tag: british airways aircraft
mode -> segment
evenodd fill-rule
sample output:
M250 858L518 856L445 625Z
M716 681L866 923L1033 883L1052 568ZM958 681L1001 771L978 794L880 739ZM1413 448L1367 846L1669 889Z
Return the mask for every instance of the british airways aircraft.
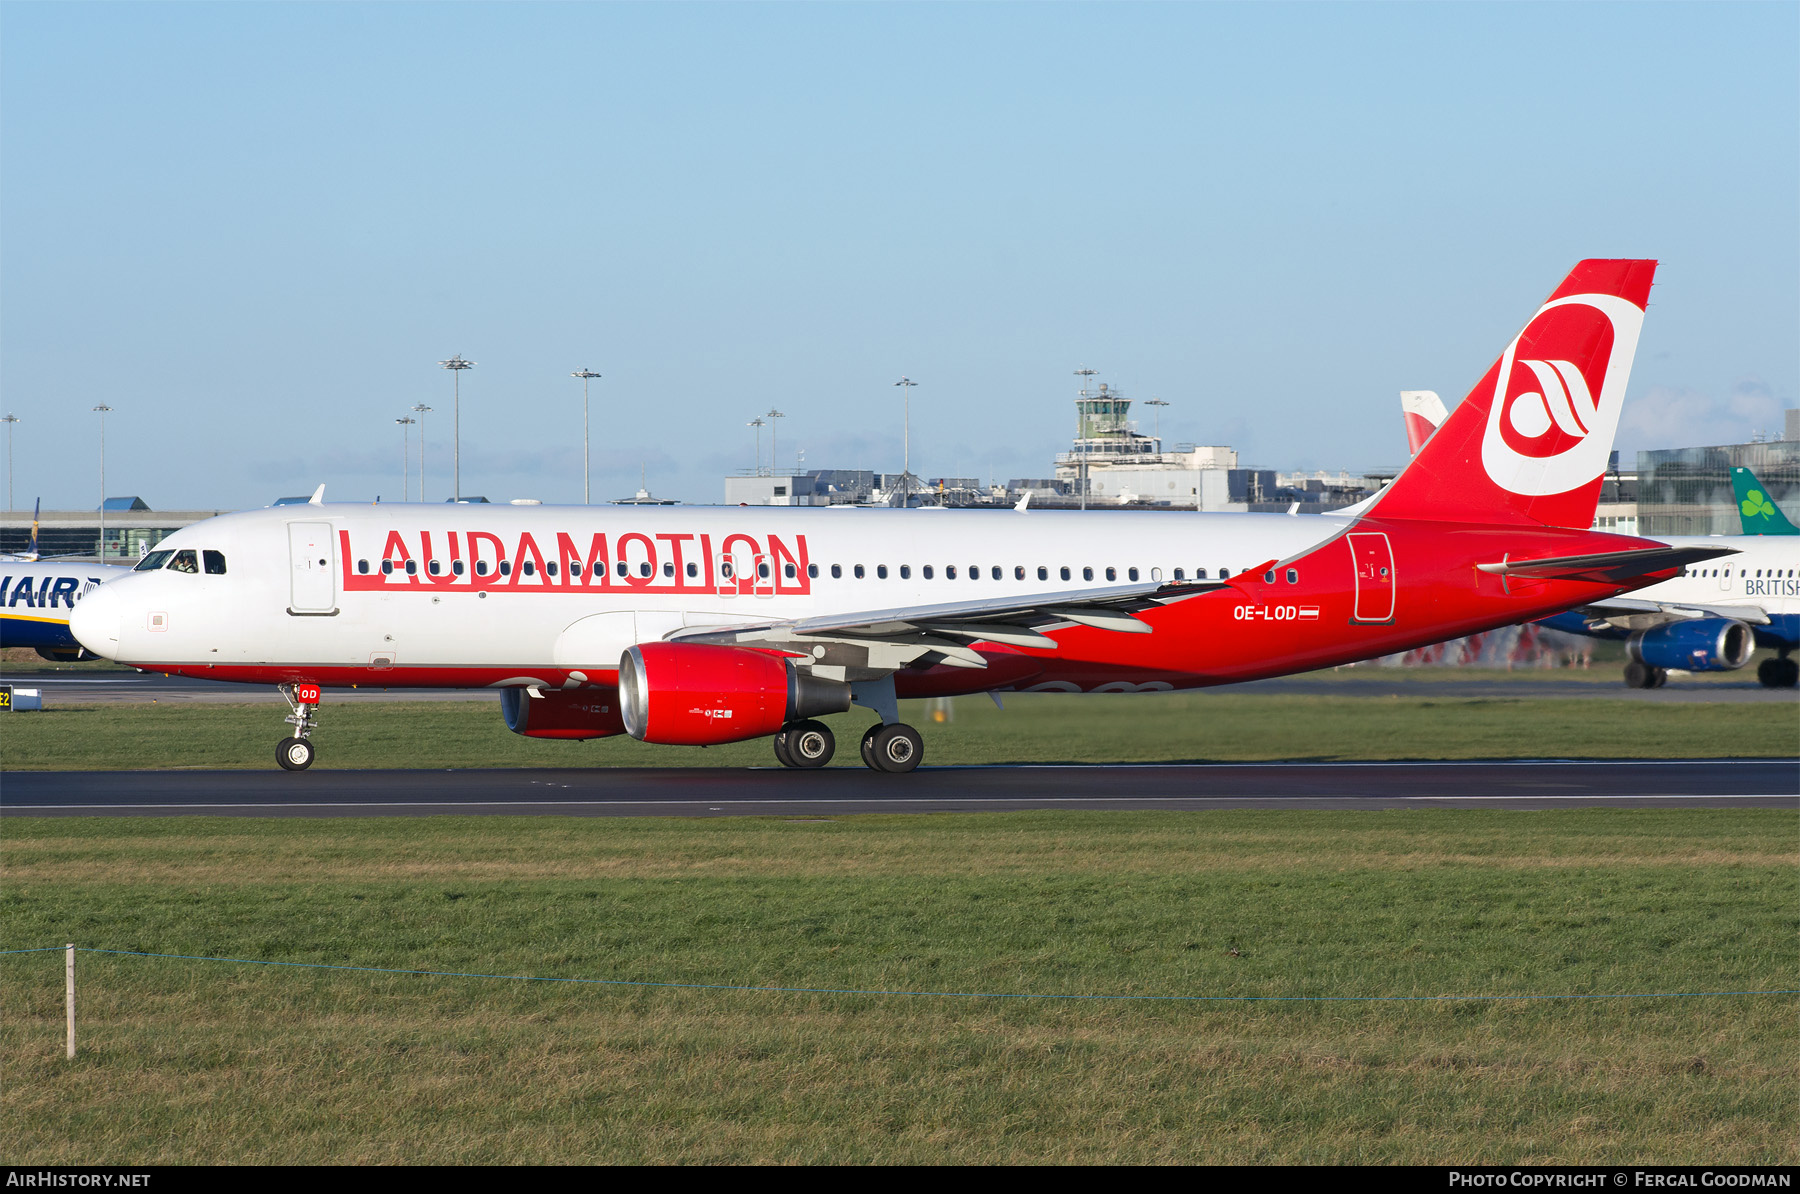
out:
M1779 652L1758 665L1758 681L1767 688L1793 688L1800 680L1800 663L1790 656L1800 645L1800 540L1748 468L1732 469L1744 536L1659 537L1676 549L1701 545L1727 548L1734 556L1683 566L1679 576L1625 595L1592 602L1539 621L1564 632L1625 642L1629 660L1623 673L1626 686L1645 689L1663 686L1670 670L1727 671L1744 667L1758 645ZM1431 392L1402 391L1402 408L1410 445L1415 455L1447 416Z
M172 534L128 577L100 588L74 610L74 633L89 649L146 670L278 686L293 707L276 760L291 771L310 766L322 685L495 687L507 726L528 737L575 740L627 733L649 743L694 746L772 736L776 759L795 769L824 766L836 745L820 716L863 705L877 718L860 740L863 761L876 771L910 772L924 756L921 735L898 718L899 698L1007 691L1126 693L1217 686L1364 659L1602 601L1730 551L1713 545L1680 547L1589 530L1639 335L1655 262L1593 259L1577 265L1408 468L1356 517L911 509L325 505L290 506L223 516Z

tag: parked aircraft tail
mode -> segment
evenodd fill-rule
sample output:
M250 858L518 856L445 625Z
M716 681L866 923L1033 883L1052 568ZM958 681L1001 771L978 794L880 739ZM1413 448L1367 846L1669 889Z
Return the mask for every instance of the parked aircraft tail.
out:
M1433 433L1448 418L1448 413L1438 395L1433 391L1409 391L1399 392L1409 447L1409 455L1416 455Z
M1576 265L1465 399L1375 502L1371 512L1380 517L1582 528L1592 525L1656 265L1652 260L1585 260Z
M1770 497L1766 488L1748 467L1732 467L1732 483L1741 521L1741 530L1744 535L1800 535L1800 528L1795 527Z

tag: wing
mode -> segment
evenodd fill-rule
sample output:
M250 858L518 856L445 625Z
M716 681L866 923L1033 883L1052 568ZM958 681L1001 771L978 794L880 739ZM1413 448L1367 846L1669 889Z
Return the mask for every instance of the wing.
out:
M1601 629L1606 626L1619 630L1633 632L1672 622L1714 618L1735 620L1754 625L1766 625L1771 622L1768 613L1760 607L1650 601L1631 598L1614 598L1580 607L1574 611L1587 619L1590 629Z
M1058 643L1044 631L1080 625L1117 633L1150 633L1153 628L1135 615L1139 612L1229 587L1227 580L1218 582L1148 583L1069 590L1035 595L894 608L755 623L684 628L668 636L670 640L772 648L811 658L809 670L824 678L853 681L876 679L906 666L943 664L969 668L986 668L987 660L970 645L978 641L1054 651Z

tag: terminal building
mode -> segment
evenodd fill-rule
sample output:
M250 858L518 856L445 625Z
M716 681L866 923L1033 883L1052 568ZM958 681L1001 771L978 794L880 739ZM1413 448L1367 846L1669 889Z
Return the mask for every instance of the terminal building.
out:
M45 511L37 519L39 527L38 550L41 556L97 559L107 563L133 563L170 533L227 511L153 511L141 497L108 497L99 511ZM32 511L10 511L0 518L0 554L17 554L28 550L34 518Z

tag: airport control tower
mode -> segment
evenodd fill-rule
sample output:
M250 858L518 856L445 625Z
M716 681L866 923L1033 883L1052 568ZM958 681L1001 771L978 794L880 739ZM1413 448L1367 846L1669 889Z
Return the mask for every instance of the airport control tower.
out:
M1131 400L1107 383L1095 383L1096 370L1084 368L1074 371L1080 383L1075 403L1077 408L1076 436L1070 451L1056 455L1055 473L1086 506L1090 497L1111 504L1122 500L1216 509L1226 501L1226 473L1237 468L1237 453L1229 447L1178 444L1173 452L1165 452L1160 436L1140 434L1129 419Z

